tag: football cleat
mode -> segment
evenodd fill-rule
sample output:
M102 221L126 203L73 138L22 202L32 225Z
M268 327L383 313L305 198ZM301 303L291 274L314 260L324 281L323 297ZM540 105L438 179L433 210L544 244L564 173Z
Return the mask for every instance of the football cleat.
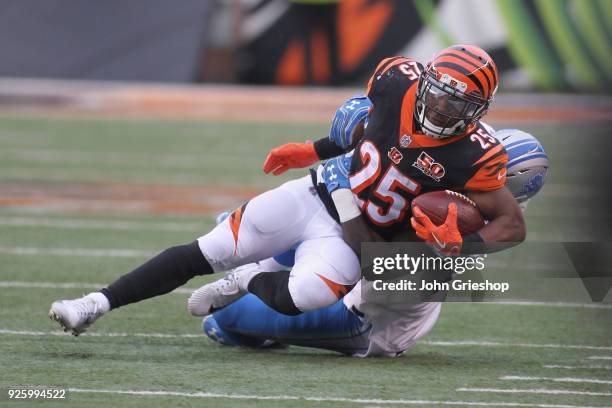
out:
M250 264L234 270L223 277L223 278L211 283L205 285L194 291L189 298L187 307L190 314L194 316L205 316L232 303L248 293L246 290L242 290L239 286L239 279L241 271L248 266L250 271L252 264Z
M53 302L48 314L49 318L58 322L65 332L71 332L75 337L84 332L92 323L104 314L102 305L89 295L73 300L60 300Z

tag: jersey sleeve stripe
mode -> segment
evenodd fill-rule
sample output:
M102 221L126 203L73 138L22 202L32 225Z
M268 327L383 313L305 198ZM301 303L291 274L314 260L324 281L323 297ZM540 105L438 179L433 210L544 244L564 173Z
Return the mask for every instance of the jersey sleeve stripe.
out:
M503 149L502 154L493 159L493 162L487 166L479 168L477 172L466 183L464 188L467 190L484 191L491 191L504 187L507 175L504 170L507 160L507 155Z
M493 157L498 155L501 152L505 152L503 147L504 146L500 144L485 153L479 160L475 162L472 166L475 166L488 160Z

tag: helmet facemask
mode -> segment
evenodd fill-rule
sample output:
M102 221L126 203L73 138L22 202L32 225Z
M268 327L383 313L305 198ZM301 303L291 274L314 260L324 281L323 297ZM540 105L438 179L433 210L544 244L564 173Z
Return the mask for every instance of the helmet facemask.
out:
M466 85L445 74L440 75L439 81L432 73L433 69L428 69L420 76L416 97L415 116L424 133L433 138L442 139L458 135L464 133L469 125L475 122L486 113L490 101L474 95L465 94Z

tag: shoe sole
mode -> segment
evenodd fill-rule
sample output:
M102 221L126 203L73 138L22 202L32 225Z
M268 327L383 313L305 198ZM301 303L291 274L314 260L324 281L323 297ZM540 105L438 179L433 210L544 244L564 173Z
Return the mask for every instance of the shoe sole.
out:
M70 332L73 336L77 337L87 329L83 328L79 330L80 329L73 328L68 325L64 319L61 314L54 310L53 304L48 313L48 317L52 320L56 321L62 328L64 332Z
M212 302L210 299L214 297L213 289L209 288L204 288L198 297L207 301L198 303L198 309L204 309L207 311L203 313L194 313L189 308L189 312L194 316L201 317L205 317L211 315L211 314L228 306L242 297L246 295L246 293L242 293L231 295L231 298L225 305L218 307L213 306ZM230 297L230 295L223 295L225 296Z

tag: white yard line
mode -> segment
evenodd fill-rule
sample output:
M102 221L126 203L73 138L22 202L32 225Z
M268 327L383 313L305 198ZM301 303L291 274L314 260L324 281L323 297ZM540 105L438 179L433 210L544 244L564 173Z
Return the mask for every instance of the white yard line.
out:
M608 304L567 302L511 301L502 301L498 302L481 302L477 305L525 306L546 307L581 308L592 309L612 309L612 305ZM0 281L0 287L31 288L56 288L60 289L71 288L83 289L98 288L106 286L106 284L98 283L53 282L39 282L17 281ZM174 291L178 293L191 293L193 289L178 288ZM154 254L154 251L137 251L135 256L145 256L141 254ZM107 250L94 249L96 255L91 256L102 256ZM70 250L64 249L60 249L62 254ZM112 251L136 251L134 250L109 250ZM121 252L120 255L132 254L130 252L126 253ZM37 248L36 250L47 250L45 249ZM0 247L0 253L2 253L2 247ZM113 257L113 253L108 257ZM612 360L612 357L607 358Z
M48 163L70 163L103 164L126 165L132 167L140 167L148 165L154 162L156 167L162 167L188 169L199 168L211 158L218 160L234 160L235 156L218 152L208 152L204 151L198 154L181 154L155 153L148 154L144 153L109 152L94 152L90 150L61 150L38 148L11 148L3 149L0 156L22 161Z
M306 397L287 395L269 395L243 394L232 394L204 392L169 391L147 390L124 390L69 388L69 392L76 393L90 393L124 395L141 396L168 396L198 398L212 398L238 400L290 401L329 402L341 402L365 404L396 405L462 406L507 407L560 408L610 408L608 407L593 407L570 405L543 404L533 403L535 404L512 402L507 401L501 402L482 402L435 400L379 399L353 398L329 397L324 396L318 397Z
M139 337L162 338L204 338L204 334L177 334L155 333L104 333L88 332L82 336L93 337ZM71 336L71 334L60 331L28 331L16 330L0 329L0 334L23 336Z
M588 359L591 360L612 360L612 356L589 356Z
M497 347L501 346L506 347L529 348L537 348L584 349L589 350L595 347L599 349L599 346L579 345L540 344L514 343L481 342L475 341L440 342L432 341L424 341L419 344L424 344L432 346L463 346L467 343L471 345L475 344L485 347ZM88 332L83 336L102 337L149 337L172 338L186 338L201 337L204 335L194 334L181 334L159 333L104 333ZM0 329L0 334L23 336L61 336L67 334L57 331L34 331L20 330Z
M524 376L520 376L508 375L506 376L499 377L500 380L519 381L550 381L554 382L575 383L607 384L612 384L612 381L590 378L559 377L544 377Z
M157 222L120 221L100 220L68 219L40 218L34 217L0 217L0 226L25 226L72 229L96 229L107 230L162 231L197 231L202 229L202 225L198 225L198 223Z
M524 394L560 395L573 395L596 396L612 396L612 392L603 392L581 391L557 389L544 389L540 388L536 389L511 389L489 388L459 388L455 391L465 392L486 393L501 393Z
M512 347L535 348L548 348L571 349L594 350L612 350L612 346L601 346L581 345L547 344L516 343L485 341L424 341L419 344L423 344L435 346L473 346L496 347Z
M60 256L83 257L96 257L119 258L144 257L149 257L154 255L158 252L149 250L123 249L107 249L85 248L50 248L34 247L12 246L0 246L0 253L4 254L19 255L47 255Z
M592 303L570 302L560 302L538 301L530 301L515 300L511 301L485 302L481 302L481 304L511 305L518 306L534 306L557 307L565 308L570 307L580 308L603 309L612 309L612 304L608 303Z
M40 288L63 289L85 289L98 290L107 286L109 283L91 283L69 282L38 282L16 281L0 281L0 288ZM190 288L178 288L170 293L185 294L190 294L196 289Z
M571 370L586 369L597 369L612 370L612 366L600 365L584 365L580 366L558 365L545 365L542 367L550 369L567 369Z

